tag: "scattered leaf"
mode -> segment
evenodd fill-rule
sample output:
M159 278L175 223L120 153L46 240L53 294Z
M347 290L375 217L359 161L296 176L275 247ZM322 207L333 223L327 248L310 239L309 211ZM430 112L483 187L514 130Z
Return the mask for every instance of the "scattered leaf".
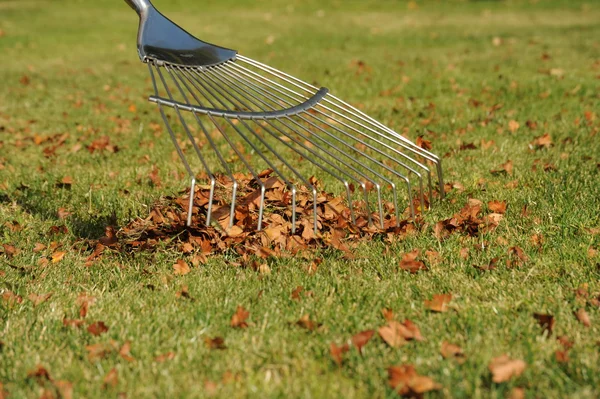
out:
M461 347L457 345L452 344L444 340L442 343L440 352L445 359L449 359L452 358L456 360L460 365L466 361L466 357Z
M525 361L512 359L507 355L503 355L493 359L489 364L488 368L492 374L492 380L496 383L500 383L508 381L512 379L521 375L526 367Z
M102 334L107 332L109 328L106 326L104 322L100 321L93 323L88 326L87 331L91 334L95 336L98 336Z
M117 386L118 382L118 374L116 368L112 368L106 375L103 380L103 389L114 388Z
M223 338L221 337L209 338L211 337L205 337L204 341L205 341L206 346L211 349L225 350L227 347Z
M233 315L230 323L231 327L236 328L247 328L248 326L249 325L245 322L249 316L249 312L241 306L238 306L235 314Z
M588 314L584 308L577 309L576 316L578 320L578 321L586 327L591 327L591 322Z
M437 312L443 312L447 311L448 307L448 303L452 300L452 294L435 294L432 300L425 300L424 303L426 308L432 311Z
M185 275L189 273L190 273L191 269L190 268L184 260L180 259L178 259L174 265L173 264L174 274L179 275Z
M548 332L548 336L552 335L553 328L554 326L555 320L553 315L537 313L534 313L533 316L537 321L540 326L543 330Z
M349 345L346 343L338 347L334 342L330 342L330 354L337 365L341 367L343 360L343 354L349 351Z
M360 354L362 355L362 350L363 346L367 344L374 334L374 330L367 330L359 333L353 336L351 340L352 340L353 345L357 348Z
M407 397L422 397L422 395L428 392L441 389L441 385L437 384L433 379L418 374L413 366L409 364L398 366L392 366L388 368L389 385L402 396Z

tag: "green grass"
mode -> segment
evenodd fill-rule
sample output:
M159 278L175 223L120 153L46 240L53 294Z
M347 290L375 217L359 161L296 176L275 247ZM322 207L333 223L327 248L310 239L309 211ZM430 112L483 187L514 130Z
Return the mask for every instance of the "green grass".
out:
M304 270L309 261L298 257L270 260L270 276L236 267L233 255L214 257L184 277L173 276L172 264L183 255L167 247L155 252L109 253L91 267L84 267L88 254L74 250L81 240L100 238L107 224L124 225L133 218L147 215L149 205L186 187L187 182L166 133L155 138L147 125L161 122L154 106L145 101L151 85L135 51L136 17L122 1L0 1L0 83L0 245L13 245L20 251L10 258L0 250L0 294L9 290L23 297L23 302L12 306L0 299L0 382L11 398L38 397L42 388L26 374L41 363L54 379L73 382L75 397L115 397L122 391L129 397L206 397L205 380L217 382L217 397L391 397L386 368L408 362L443 386L433 397L506 397L513 387L524 387L527 397L600 397L599 309L588 305L592 326L586 329L572 313L580 307L573 290L586 282L592 294L600 291L598 258L587 252L599 246L600 205L600 5L592 1L419 1L417 10L400 1L307 1L233 2L155 1L160 9L200 38L226 46L311 82L318 82L397 130L432 139L435 152L444 156L446 180L464 185L426 215L427 230L390 245L380 241L360 245L358 259L350 261L327 249L314 254L325 259L313 276ZM341 343L357 332L384 325L381 308L392 308L401 320L408 317L419 326L426 340L393 350L376 336L366 346L362 357L352 349L339 369L329 355L329 342ZM508 201L509 209L497 230L473 239L457 234L440 243L432 233L433 224L456 213L470 198ZM62 318L78 318L77 296L84 292L97 298L85 320L106 322L108 332L96 338L83 329L63 327ZM524 374L506 383L493 384L488 367L491 359L505 353L528 363ZM398 270L400 255L415 248L438 251L441 259L426 272L411 275ZM86 344L131 341L132 363L112 353L100 361L89 361ZM452 311L441 314L429 313L422 302L444 291L453 293ZM440 356L442 340L462 345L468 360L462 365ZM508 247L521 246L530 258L521 268L505 268ZM238 304L250 310L249 329L235 330L228 324ZM544 335L531 314L535 312L554 314L556 321L552 338ZM569 363L557 363L554 354L561 334L573 340ZM34 136L47 137L69 134L53 156L43 155L51 143L35 144ZM120 151L90 154L85 147L105 135ZM68 252L60 262L39 263L55 250L32 251L36 242ZM293 325L306 312L324 326L310 333ZM555 144L549 149L531 150L528 143L547 132ZM373 69L368 79L356 77L351 62L360 59ZM514 176L493 175L489 172L509 159L514 163ZM222 351L208 349L203 340L222 335L228 348ZM119 374L116 388L102 389L104 376L114 367ZM291 291L299 285L315 294L300 301L291 300ZM500 256L498 269L481 274L472 266L485 264ZM146 178L156 164L163 184L154 188ZM28 295L53 292L49 300L34 307ZM56 187L64 176L73 176L72 189ZM186 284L193 301L175 297ZM174 359L158 363L154 357L174 351ZM458 151L460 143L476 143L477 150ZM68 233L51 234L51 226L66 226ZM57 217L59 207L73 213L64 220ZM544 237L540 248L531 241L535 233ZM228 370L236 376L231 383L221 382ZM395 96L381 96L382 91L397 87ZM521 125L513 134L508 127L512 119ZM467 260L458 255L462 247L470 248ZM555 164L556 171L543 171L545 163ZM537 122L537 131L526 127L526 121ZM480 145L482 140L495 142L489 149ZM486 241L485 251L473 249ZM517 179L517 189L506 186ZM8 228L15 221L21 228Z

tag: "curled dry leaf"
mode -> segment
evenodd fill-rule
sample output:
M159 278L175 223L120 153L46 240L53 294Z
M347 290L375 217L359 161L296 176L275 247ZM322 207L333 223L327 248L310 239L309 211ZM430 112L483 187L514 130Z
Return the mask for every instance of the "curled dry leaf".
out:
M52 259L52 263L57 263L61 261L64 257L66 254L66 252L64 251L58 251L54 253L53 252L51 259Z
M452 300L452 294L438 294L434 295L432 300L425 300L424 303L426 308L432 311L437 312L443 312L447 311L448 307L448 303Z
M129 362L131 362L135 360L131 355L130 351L131 347L131 343L130 341L126 341L121 347L119 350L119 356L125 360Z
M118 382L118 373L116 369L117 368L112 368L106 375L104 378L103 383L103 389L111 388L115 388L117 386Z
M552 331L554 326L555 320L553 315L548 314L534 313L533 316L537 321L540 326L543 330L548 332L548 336L552 335Z
M101 244L108 247L114 246L118 241L118 240L115 229L113 226L109 226L105 227L105 236L100 238L98 241Z
M248 326L249 325L245 322L249 316L249 311L248 311L244 308L243 307L238 305L237 310L236 308L236 313L232 316L230 324L232 328L247 328Z
M422 395L428 392L441 389L441 385L437 384L434 380L428 377L420 375L416 372L414 366L410 364L398 366L392 366L388 368L389 385L402 396L407 397L422 397Z
M322 325L322 323L320 323L310 320L310 318L308 314L304 314L295 324L300 327L306 329L310 331L313 331Z
M301 298L300 296L301 292L305 289L301 286L297 286L292 292L291 297L293 300L298 300L298 302Z
M409 271L412 275L422 270L428 270L426 265L421 261L417 259L420 253L420 249L416 249L403 255L402 259L399 264L399 267L404 270Z
M174 272L174 274L179 275L184 275L188 274L191 270L190 268L184 260L180 259L179 258L173 266Z
M394 314L393 310L387 308L383 308L381 311L383 316L386 321L390 321L394 319Z
M165 361L174 359L176 355L175 354L174 352L167 352L167 353L159 355L154 358L155 361L160 363Z
M95 336L98 336L102 334L107 332L109 328L106 325L103 321L100 321L93 323L88 326L87 331L91 334Z
M503 214L506 212L507 206L507 202L505 201L499 201L496 200L488 202L488 207L492 212L496 213Z
M361 355L362 355L362 350L363 346L367 344L374 334L374 330L367 330L359 333L353 336L351 340L353 344L358 350Z
M31 293L28 297L28 299L32 302L34 306L37 306L42 303L48 300L53 294L54 293L39 294Z
M489 364L488 368L492 374L492 380L496 383L500 383L508 381L513 378L521 375L526 367L526 363L522 360L518 360L512 359L507 355L503 355L493 359Z
M225 350L227 347L223 338L221 337L209 338L211 337L205 337L204 341L207 347L211 349Z
M444 340L442 343L440 352L445 359L455 359L460 365L466 361L466 356L463 351L463 350L460 346L450 343Z
M402 346L408 342L406 341L413 340L422 341L424 340L417 326L409 320L406 320L402 323L392 320L388 322L388 324L379 328L378 332L381 338L390 346L394 348Z
M330 342L330 354L337 365L341 367L343 360L343 354L349 351L349 345L346 343L338 347L334 342Z
M591 327L591 322L588 314L584 308L577 309L576 316L580 323L584 325L586 327Z

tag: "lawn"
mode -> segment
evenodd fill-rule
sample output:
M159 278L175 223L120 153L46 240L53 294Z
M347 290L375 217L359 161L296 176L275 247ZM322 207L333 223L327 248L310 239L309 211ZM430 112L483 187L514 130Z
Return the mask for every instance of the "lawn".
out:
M75 397L395 397L389 376L391 366L412 365L418 374L433 379L411 380L403 392L417 395L428 383L433 389L425 397L600 397L600 4L593 1L280 1L154 1L159 9L201 39L227 47L328 89L413 140L422 135L443 159L448 194L423 215L416 233L359 241L349 254L324 245L298 255L258 258L261 268L243 267L254 259L241 259L233 248L194 263L200 248L184 252L174 236L145 251L118 246L90 260L93 248L107 226L124 227L188 186L186 174L176 155L154 104L146 102L152 84L136 53L137 16L122 1L0 0L0 398ZM485 216L505 202L507 206L497 227L472 234L462 231L442 235L437 228L467 205L480 206ZM391 342L385 332L409 319L423 335ZM360 352L353 343L336 359L334 351L360 332L375 331ZM413 274L399 267L413 249L427 268ZM444 293L452 296L438 312L427 302ZM512 360L502 371L490 366L504 354ZM240 306L248 312L247 318L231 320ZM180 273L181 260L191 267L190 273ZM462 349L449 351L448 342Z

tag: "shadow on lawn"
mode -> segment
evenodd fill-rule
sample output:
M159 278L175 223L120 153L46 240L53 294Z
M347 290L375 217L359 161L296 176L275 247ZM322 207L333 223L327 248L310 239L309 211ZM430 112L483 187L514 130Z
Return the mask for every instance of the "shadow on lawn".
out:
M59 217L59 213L54 204L47 199L47 192L25 186L20 186L12 195L0 194L0 204L9 204L14 201L28 213L44 220L52 222L57 226L67 226L73 235L79 238L88 239L96 239L103 236L105 231L106 226L117 224L117 218L115 209L107 209L101 214L95 214L75 213L62 219Z

